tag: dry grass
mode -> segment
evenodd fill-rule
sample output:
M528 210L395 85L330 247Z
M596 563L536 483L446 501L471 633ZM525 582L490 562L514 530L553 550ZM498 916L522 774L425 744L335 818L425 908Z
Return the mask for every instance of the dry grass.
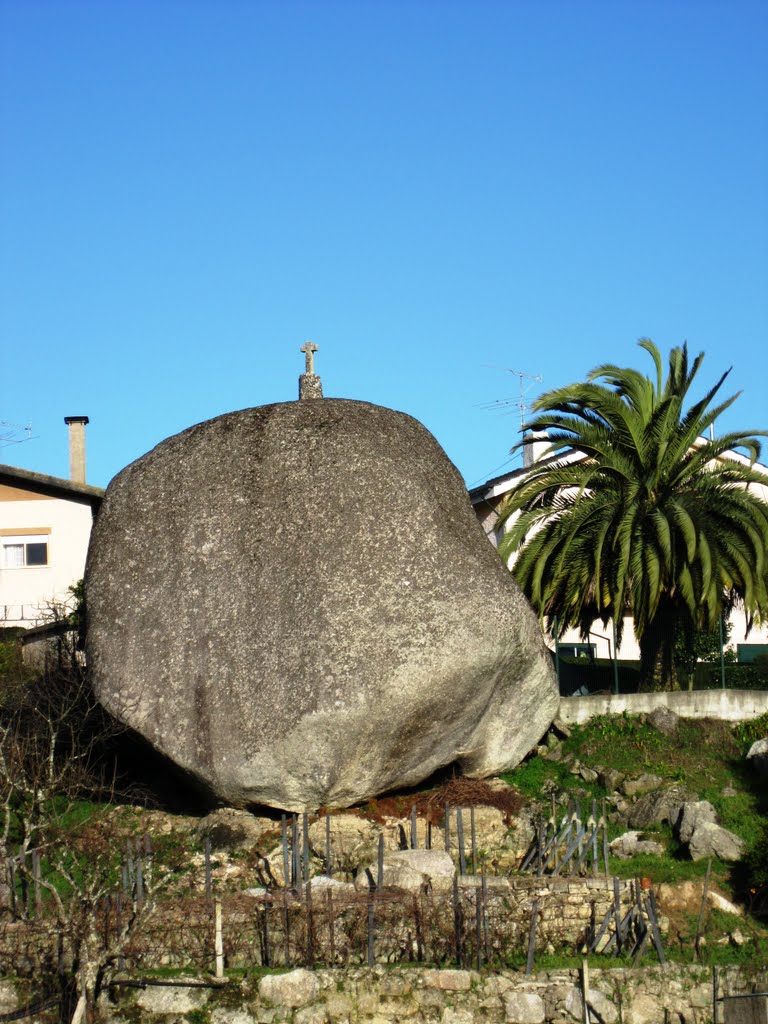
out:
M473 806L485 806L497 808L503 813L506 824L511 824L512 819L526 802L520 794L510 788L483 780L474 780L456 776L432 789L398 794L390 794L371 800L359 809L349 809L353 813L357 810L371 820L382 823L388 818L408 818L415 807L418 817L436 826L443 824L446 803L452 808L465 808Z

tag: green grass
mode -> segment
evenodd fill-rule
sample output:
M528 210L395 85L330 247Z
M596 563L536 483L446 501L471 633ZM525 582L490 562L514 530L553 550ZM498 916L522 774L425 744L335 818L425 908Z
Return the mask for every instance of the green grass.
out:
M723 826L745 840L748 865L765 843L768 797L745 761L745 753L756 737L768 735L768 716L734 726L721 721L681 719L676 735L668 738L639 717L624 715L600 716L572 729L570 737L560 745L562 760L553 761L544 756L533 756L503 778L528 798L547 806L552 793L580 801L583 810L594 798L599 804L607 794L598 782L589 783L569 770L576 761L587 767L618 771L630 779L647 772L659 776L666 784L681 783L693 796L712 803ZM609 870L622 878L650 877L655 884L700 880L706 874L706 861L692 862L685 847L679 843L668 825L657 824L645 831L646 837L660 841L667 847L664 856L640 856L625 860L610 856ZM711 883L734 898L746 898L750 883L748 867L723 863L715 858L712 863ZM621 820L608 823L610 840L627 829ZM739 951L719 951L720 962L729 962Z

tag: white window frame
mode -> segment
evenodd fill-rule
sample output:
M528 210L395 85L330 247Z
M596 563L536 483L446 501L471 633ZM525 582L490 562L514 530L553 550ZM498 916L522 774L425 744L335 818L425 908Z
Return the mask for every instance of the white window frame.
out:
M31 533L18 535L0 536L0 546L2 550L2 557L0 561L0 570L22 570L47 569L50 565L50 534ZM44 564L34 564L30 565L26 564L27 552L26 548L28 544L42 544L46 544L46 560ZM21 565L8 565L6 559L6 548L21 546L23 553L23 560Z

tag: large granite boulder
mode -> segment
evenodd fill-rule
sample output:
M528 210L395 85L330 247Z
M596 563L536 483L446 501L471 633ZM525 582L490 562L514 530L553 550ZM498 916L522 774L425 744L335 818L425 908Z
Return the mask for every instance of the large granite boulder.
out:
M461 477L428 431L411 417L366 403L326 399L277 404L224 415L168 439L120 473L110 485L93 529L86 573L88 661L97 695L106 707L223 801L234 805L265 804L290 810L347 805L389 789L416 784L442 766L457 760L467 776L483 777L516 765L546 730L559 705L556 683L537 619L475 520Z

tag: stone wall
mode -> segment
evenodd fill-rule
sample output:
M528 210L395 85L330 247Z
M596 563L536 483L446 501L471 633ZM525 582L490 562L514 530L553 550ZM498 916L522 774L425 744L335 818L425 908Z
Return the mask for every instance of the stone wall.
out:
M580 724L598 715L629 713L634 715L648 713L659 707L666 707L682 718L710 718L731 721L741 721L756 718L768 712L768 691L725 689L712 690L659 692L609 695L595 695L584 697L571 697L560 699L559 717L565 724Z
M527 951L533 907L537 907L535 954L561 952L578 953L590 929L596 930L613 904L613 879L595 878L520 877L489 877L485 905L489 948L493 960L503 959L510 950ZM286 945L290 950L290 964L309 963L306 901L290 894L269 896L242 894L221 898L223 943L227 968L254 969L264 965L265 919L267 915L271 966L284 966ZM451 963L455 956L454 907L450 888L425 895L386 890L375 908L375 958L380 964L416 960L419 951L426 960ZM172 900L158 908L131 940L125 951L128 968L139 971L171 966L203 971L213 968L214 918L209 900ZM333 890L332 912L325 892L319 887L312 899L312 962L340 965L364 965L368 959L368 895L340 885ZM32 920L0 923L0 961L20 977L34 975L37 963L54 962L59 939L55 924ZM476 930L476 902L480 879L476 876L462 876L459 889L463 918L463 957L474 964L477 953ZM623 916L634 899L628 882L618 882ZM288 942L283 921L290 920ZM67 942L63 953L68 960Z
M356 1024L476 1024L569 1024L584 1020L582 972L575 970L556 970L527 976L516 972L485 974L465 970L391 969L380 967L368 969L306 971L302 969L250 979L227 987L147 987L143 989L114 988L114 1000L103 1004L109 1024L126 1024L139 1019L146 1024L166 1024L188 1020L204 1021L208 1024ZM589 970L587 985L588 1001L592 1009L591 1019L611 1024L709 1024L713 1019L713 974L708 967L676 967L638 969ZM756 979L731 968L720 971L720 995L768 989L768 971Z

